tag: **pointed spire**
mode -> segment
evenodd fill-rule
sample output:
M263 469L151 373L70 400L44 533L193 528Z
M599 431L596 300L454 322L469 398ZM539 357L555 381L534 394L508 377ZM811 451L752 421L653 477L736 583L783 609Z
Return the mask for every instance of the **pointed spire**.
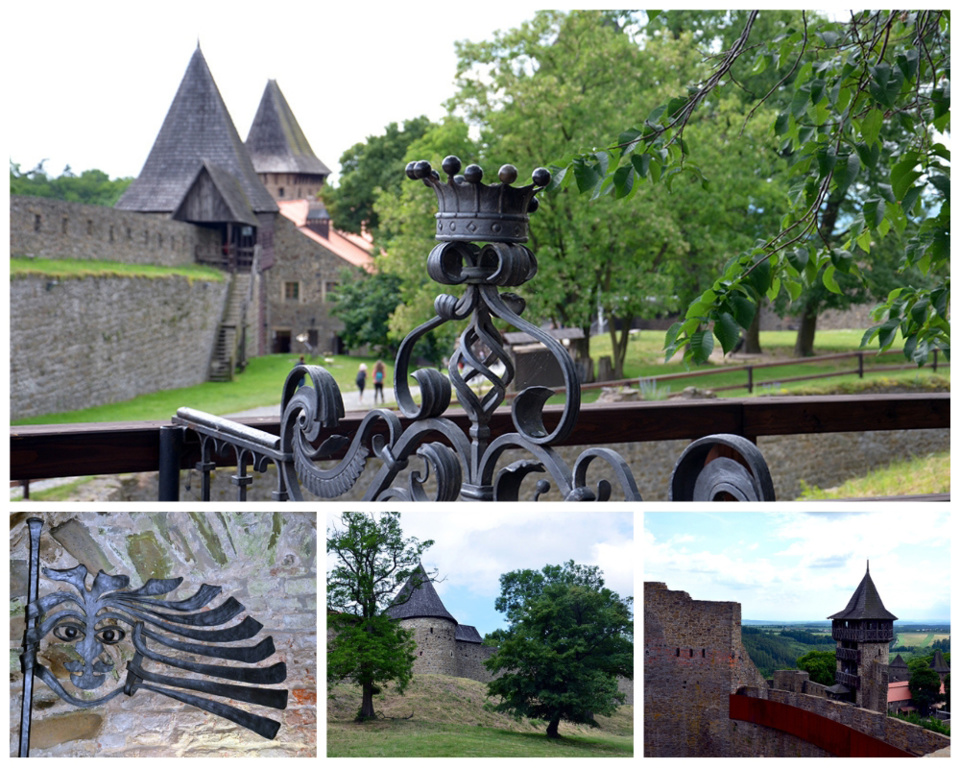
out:
M869 573L869 560L866 573L844 610L828 617L829 619L862 620L868 619L897 620L896 616L886 610Z
M422 564L420 564L413 572L404 586L399 592L397 600L403 599L406 601L390 606L386 612L391 618L398 619L425 618L442 618L457 623L455 618L447 611L443 604Z
M139 177L129 187L116 205L119 209L146 212L173 212L177 210L195 180L205 161L234 177L247 200L247 206L255 212L276 212L278 208L256 173L200 49L199 42Z
M292 173L327 176L331 173L330 169L317 158L294 114L275 80L271 79L267 84L246 140L246 145L258 173Z

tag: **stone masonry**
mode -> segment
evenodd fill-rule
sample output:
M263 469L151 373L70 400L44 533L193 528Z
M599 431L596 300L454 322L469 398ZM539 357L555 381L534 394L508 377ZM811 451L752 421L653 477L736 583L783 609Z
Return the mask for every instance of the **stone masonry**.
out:
M194 385L206 380L211 353L230 283L230 276L219 282L190 280L183 276L135 277L110 276L52 280L42 276L26 276L11 280L10 317L10 403L12 420L125 400L144 393Z
M19 658L23 633L29 553L25 518L36 515L44 519L40 562L46 567L64 569L83 563L93 575L99 570L128 576L134 589L151 578L184 577L175 597L191 596L203 582L224 587L220 598L234 597L247 608L244 612L264 625L256 640L272 635L277 652L263 663L286 662L287 678L280 686L290 691L285 711L243 704L238 706L282 722L277 738L271 741L220 717L143 689L131 697L124 695L85 710L67 705L39 679L35 681L31 757L316 757L317 636L316 514L308 512L73 512L15 513L11 516L10 605L10 755L17 753L22 683ZM71 688L64 665L73 649L49 636L40 645L40 660ZM126 640L115 646L121 662L107 686L122 684L125 663L132 657L132 646ZM40 595L55 591L62 586L41 576Z
M167 215L150 215L121 211L109 207L68 202L45 198L10 196L10 254L15 257L29 256L50 259L80 259L166 266L194 265L197 246L207 249L219 247L218 231L172 220Z

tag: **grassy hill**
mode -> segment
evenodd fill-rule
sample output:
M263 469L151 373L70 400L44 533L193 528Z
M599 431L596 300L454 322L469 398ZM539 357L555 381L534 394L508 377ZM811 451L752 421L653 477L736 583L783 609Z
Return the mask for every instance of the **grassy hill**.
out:
M560 740L546 739L546 723L526 720L519 722L493 709L484 684L471 680L438 675L417 675L405 695L399 696L389 690L374 699L379 720L360 724L353 721L360 704L360 693L356 686L343 684L329 687L327 707L327 756L334 757L628 757L633 756L633 706L621 707L612 718L598 717L600 729L560 722Z

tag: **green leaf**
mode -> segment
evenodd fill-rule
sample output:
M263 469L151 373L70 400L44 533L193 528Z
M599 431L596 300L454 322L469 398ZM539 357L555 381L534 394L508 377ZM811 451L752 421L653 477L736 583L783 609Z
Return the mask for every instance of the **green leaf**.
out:
M793 249L787 253L787 261L799 272L803 272L809 260L809 253L806 248L801 247Z
M734 348L740 337L740 327L734 318L730 314L723 312L714 324L713 333L720 342L722 348L725 354L730 352Z
M752 287L758 296L763 296L770 289L772 280L772 270L769 261L763 258L753 265L749 274L746 278L746 282Z
M832 264L824 270L823 277L824 286L833 293L842 295L842 291L837 283L835 275L836 271L836 267Z
M744 296L740 295L733 295L727 300L726 305L738 325L747 330L753 322L757 311L757 306L751 300Z
M860 132L864 143L868 145L873 145L878 141L880 132L883 122L883 111L875 108L870 110L860 123Z
M588 163L584 157L579 157L574 160L572 165L578 189L582 193L590 191L599 187L602 181L603 176L597 163Z
M832 171L836 163L836 153L832 147L824 147L817 150L817 158L820 175L825 176Z
M776 119L774 127L775 135L784 135L789 131L790 125L790 118L791 116L789 112L781 112Z
M651 155L647 153L644 153L640 155L633 155L630 159L631 163L641 178L645 178L648 174L651 160Z
M855 181L859 173L861 165L859 158L855 153L838 158L834 175L834 181L836 182L838 192L844 192Z
M894 318L888 320L880 326L878 336L879 345L881 349L886 349L890 347L895 339L900 324L898 319Z
M615 199L621 199L629 197L633 191L636 174L635 169L630 165L618 167L613 176L614 194Z
M714 347L714 339L712 331L708 330L699 330L691 335L689 345L694 361L699 364L706 363Z
M881 198L871 198L864 203L863 212L867 226L874 228L878 227L884 217L886 208L885 201Z
M854 146L859 157L864 165L871 169L875 167L880 157L880 147L879 143L874 143L856 142Z

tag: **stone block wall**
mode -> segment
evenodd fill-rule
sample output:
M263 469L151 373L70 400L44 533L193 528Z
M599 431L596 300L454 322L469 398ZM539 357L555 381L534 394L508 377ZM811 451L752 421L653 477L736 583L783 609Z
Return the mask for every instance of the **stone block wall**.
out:
M417 649L413 670L415 674L440 674L457 676L457 659L455 633L456 625L449 620L429 618L414 618L401 620L402 627L413 632Z
M898 748L916 755L926 755L949 746L951 738L889 716L884 712L877 712L857 707L852 704L790 691L749 688L744 690L743 694L781 703L823 716ZM775 756L785 754L777 750L786 735L768 728L742 722L738 724L740 755ZM809 744L810 750L803 750L804 756L823 755ZM794 737L788 737L796 742L793 749L801 749L804 743Z
M766 686L765 682L743 647L740 634L740 604L732 602L693 601L686 592L669 590L665 584L649 582L644 585L644 755L652 757L681 756L723 756L731 754L732 730L728 714L728 696L742 686Z
M82 259L168 266L194 265L196 246L217 249L221 240L216 230L171 220L167 215L148 215L117 210L109 207L68 202L45 198L10 196L10 254L15 257L28 256L51 259Z
M276 687L290 692L285 711L236 702L236 706L281 722L277 737L271 741L218 716L143 689L84 710L67 705L39 679L35 681L31 757L208 757L231 756L287 757L316 756L317 632L316 514L307 512L73 512L16 513L11 516L10 598L11 754L16 756L23 680L18 659L23 635L29 553L26 517L37 516L44 518L40 562L47 567L62 569L84 564L93 575L101 568L108 573L129 575L131 589L151 578L183 577L183 583L171 596L178 600L193 594L204 583L224 587L212 606L234 596L246 609L237 619L250 615L264 626L255 638L241 643L248 646L272 635L277 652L260 664L287 663L287 679ZM69 676L63 664L75 650L49 634L41 643L39 657L70 690ZM125 663L133 656L129 637L114 647L119 662L114 677L103 684L110 689L123 684ZM40 595L72 587L40 577ZM145 662L145 669L156 670L154 662Z
M268 351L272 351L277 330L289 331L292 345L291 352L298 354L305 352L305 347L294 340L300 334L316 330L320 353L336 351L334 337L343 327L342 321L330 314L335 305L332 299L331 285L340 283L342 270L349 268L349 264L319 243L303 235L291 221L283 216L278 216L275 223L274 240L274 252L284 255L264 275L269 330ZM289 282L297 285L297 298L288 298L285 287Z
M213 346L230 282L191 281L184 277L103 277L59 280L54 284L47 278L29 276L10 280L10 374L11 420L125 400L144 393L199 384L206 380Z
M495 676L483 666L483 662L490 658L496 651L495 647L461 641L456 641L455 645L456 665L456 676L470 679L485 683L492 681Z

